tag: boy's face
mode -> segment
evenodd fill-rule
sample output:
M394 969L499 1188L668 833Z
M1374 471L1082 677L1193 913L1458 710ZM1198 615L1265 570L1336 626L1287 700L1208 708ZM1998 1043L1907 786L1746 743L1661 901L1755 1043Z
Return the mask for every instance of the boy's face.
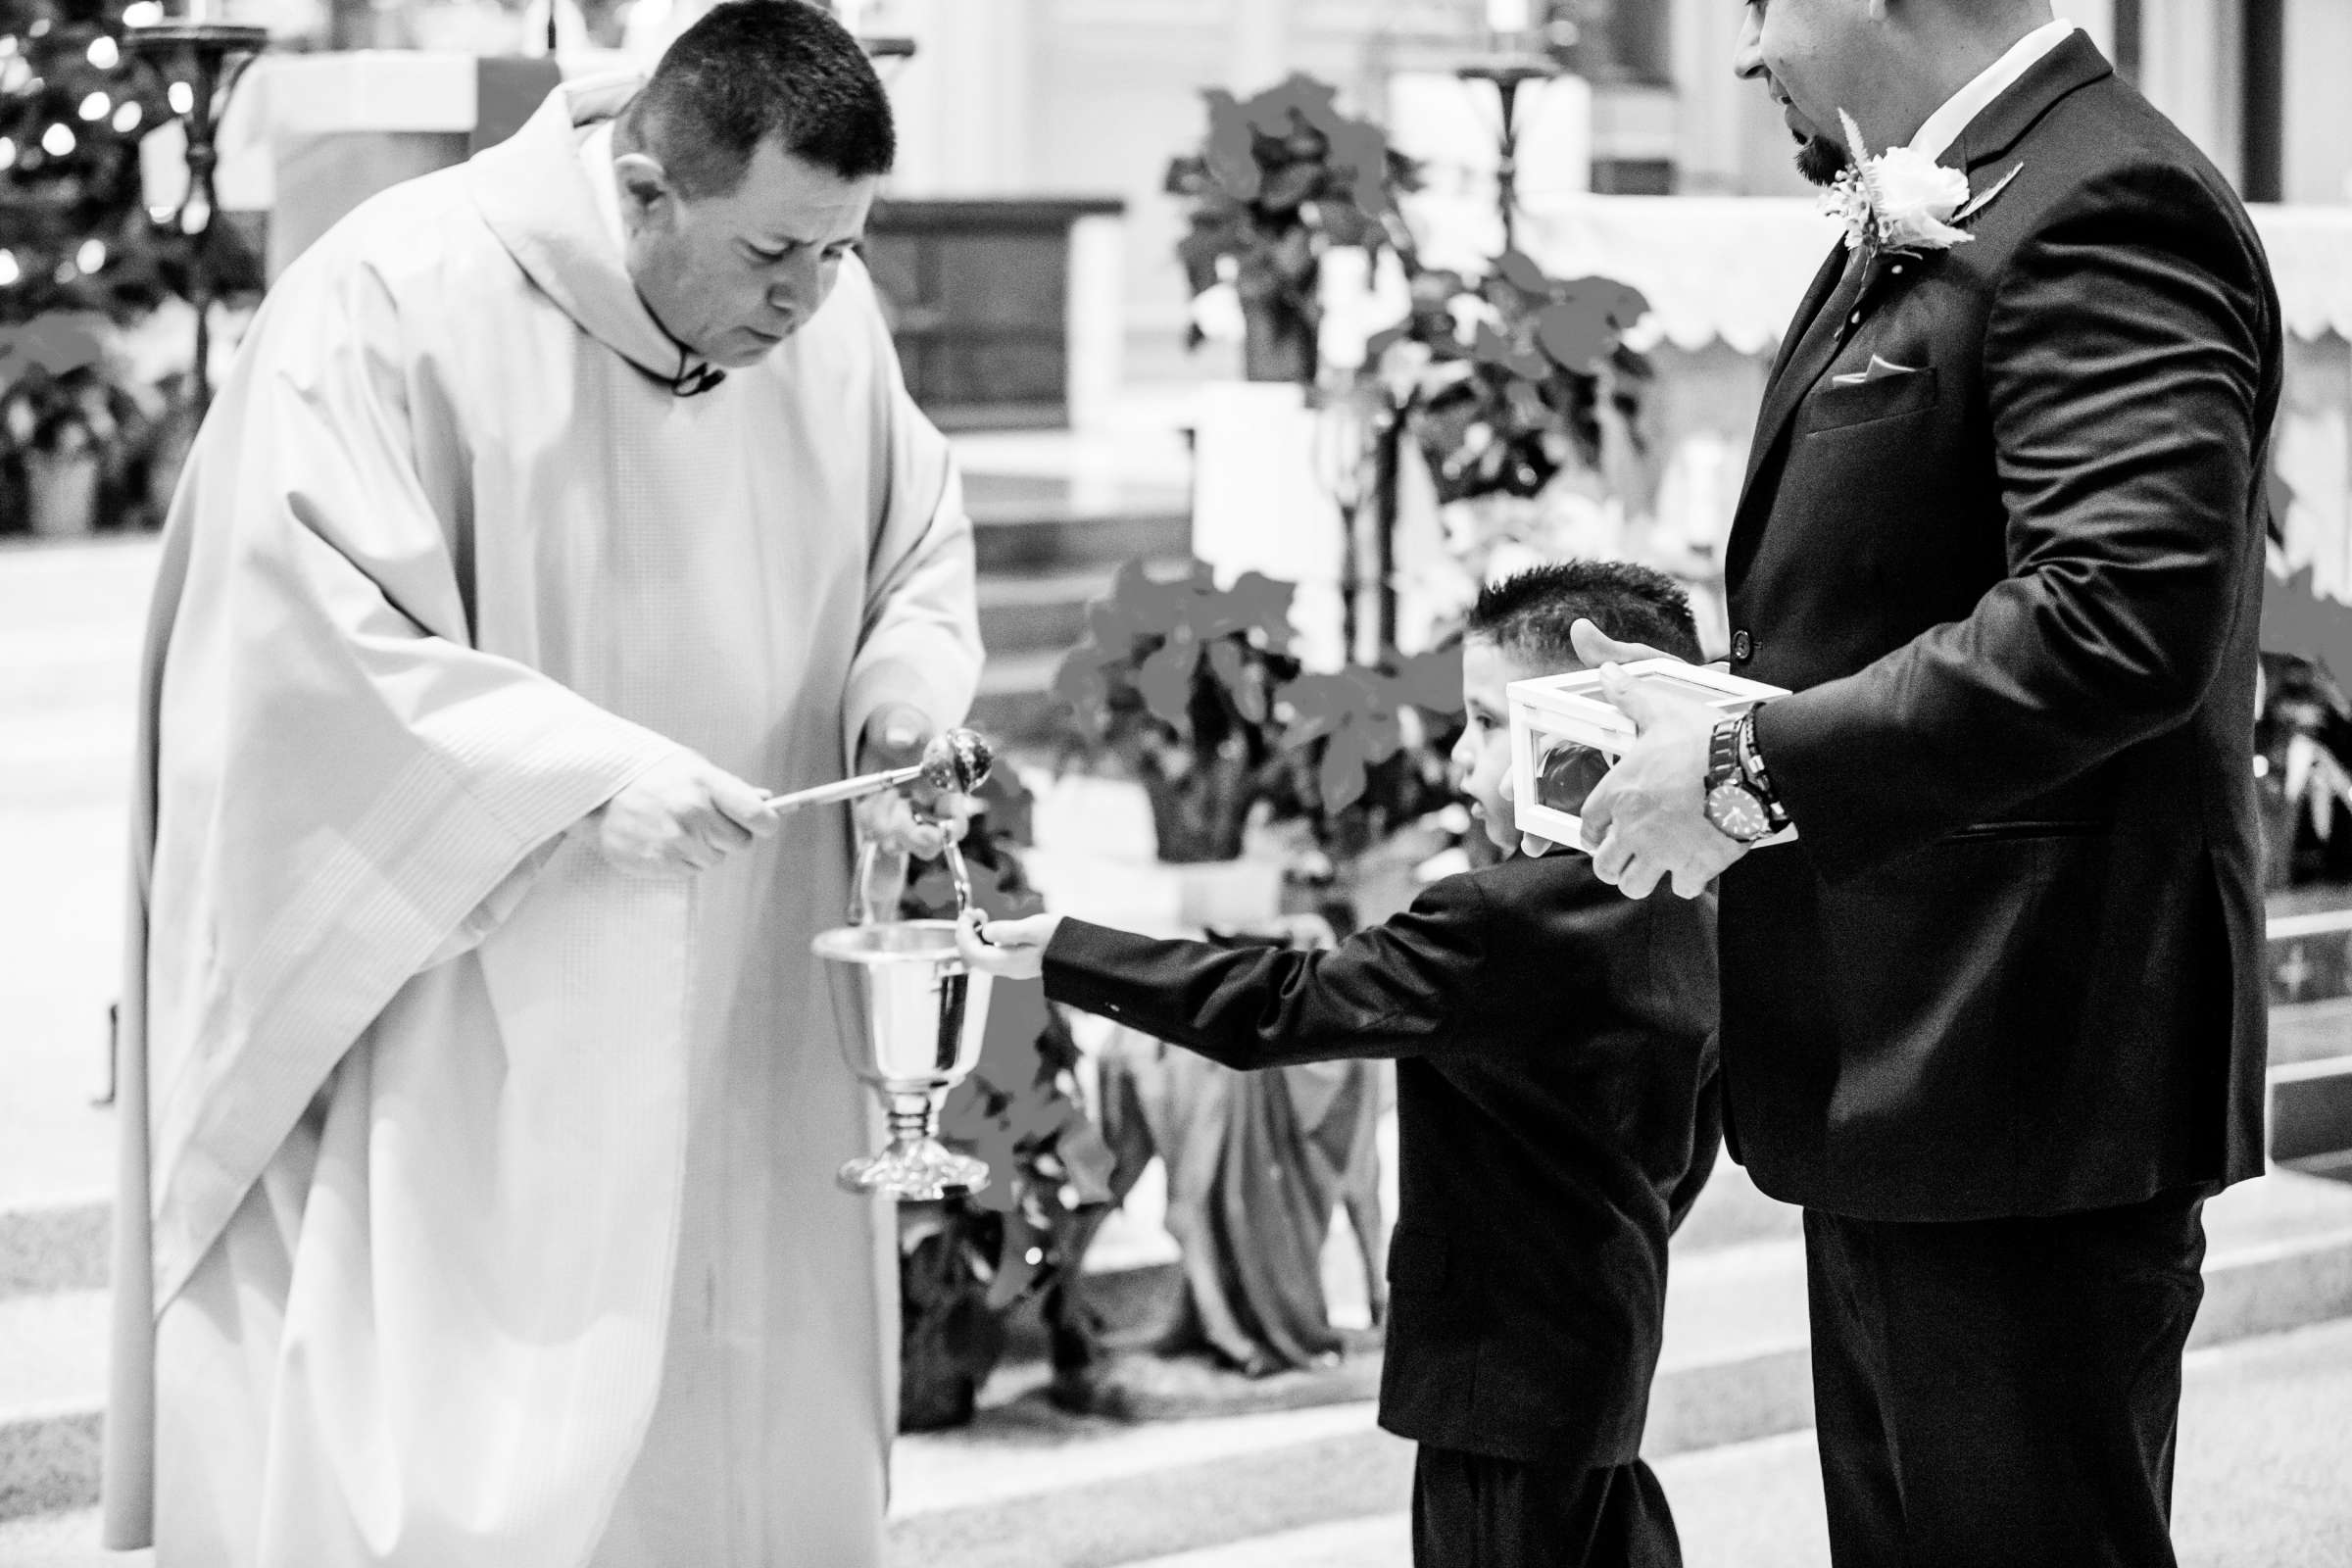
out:
M1467 798L1492 841L1506 852L1518 849L1520 837L1507 792L1511 758L1506 688L1513 681L1573 672L1584 667L1572 662L1556 667L1529 661L1488 639L1472 636L1463 643L1462 681L1466 713L1464 729L1450 756L1454 787Z

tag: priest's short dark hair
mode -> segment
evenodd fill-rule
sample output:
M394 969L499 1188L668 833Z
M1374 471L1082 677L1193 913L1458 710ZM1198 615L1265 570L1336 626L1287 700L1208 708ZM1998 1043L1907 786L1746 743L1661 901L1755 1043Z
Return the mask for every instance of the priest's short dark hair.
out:
M724 0L690 26L671 44L620 120L620 146L654 155L683 196L728 195L739 185L758 146L773 138L784 152L847 180L888 173L896 158L895 123L887 95L859 41L830 13L808 0Z
M1570 632L1577 619L1589 618L1611 639L1646 644L1692 664L1703 658L1687 591L1662 571L1624 561L1573 560L1534 566L1484 586L1468 617L1464 635L1492 642L1548 669L1564 669L1578 665Z

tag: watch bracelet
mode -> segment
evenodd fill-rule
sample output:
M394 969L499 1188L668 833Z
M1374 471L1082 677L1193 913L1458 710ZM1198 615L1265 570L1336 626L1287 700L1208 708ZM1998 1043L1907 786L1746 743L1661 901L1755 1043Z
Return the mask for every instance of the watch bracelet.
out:
M1740 714L1734 731L1735 753L1741 772L1764 806L1776 831L1788 825L1790 817L1771 780L1755 739L1755 714L1763 705L1759 703L1750 707Z

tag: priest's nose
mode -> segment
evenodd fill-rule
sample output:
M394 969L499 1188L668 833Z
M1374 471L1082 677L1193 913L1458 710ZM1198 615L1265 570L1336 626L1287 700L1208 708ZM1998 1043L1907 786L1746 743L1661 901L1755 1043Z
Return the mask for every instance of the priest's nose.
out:
M772 307L798 317L805 317L820 303L824 290L823 264L821 258L804 247L782 261L767 290L766 298Z

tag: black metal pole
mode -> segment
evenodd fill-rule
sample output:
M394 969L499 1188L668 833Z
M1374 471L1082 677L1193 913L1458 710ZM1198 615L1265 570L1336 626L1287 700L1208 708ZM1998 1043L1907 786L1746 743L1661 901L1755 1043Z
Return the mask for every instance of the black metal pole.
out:
M199 426L210 408L210 310L214 300L211 255L219 212L216 185L219 121L244 70L269 44L268 29L258 26L202 23L170 23L127 30L125 41L169 81L178 80L181 70L192 98L184 115L188 186L171 220L191 236L188 296L197 317L190 397ZM195 228L186 227L191 209L198 215Z
M1496 78L1500 99L1500 129L1496 175L1498 204L1505 252L1516 251L1516 227L1517 129L1515 122L1516 105L1521 79L1510 76Z
M1385 662L1397 653L1398 597L1396 585L1395 539L1398 516L1402 443L1406 435L1405 421L1400 411L1383 420L1376 439L1372 500L1376 616L1374 626L1378 662Z

